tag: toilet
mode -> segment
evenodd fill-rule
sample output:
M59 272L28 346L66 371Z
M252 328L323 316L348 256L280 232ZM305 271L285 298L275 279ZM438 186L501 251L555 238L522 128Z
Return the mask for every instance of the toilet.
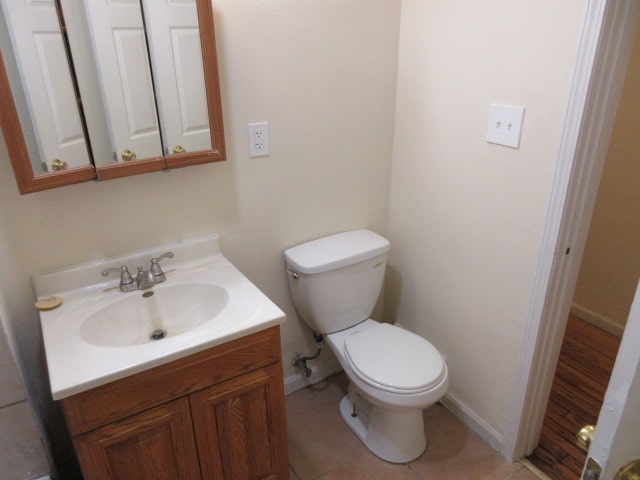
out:
M446 392L449 382L447 366L442 356L435 347L422 337L396 326L379 322L369 318L376 304L382 285L390 243L386 238L367 230L355 230L324 237L287 249L284 253L290 291L295 307L302 318L317 335L321 334L339 361L349 380L348 394L341 400L339 407L342 419L374 454L388 462L405 463L420 457L426 446L422 411L437 402Z

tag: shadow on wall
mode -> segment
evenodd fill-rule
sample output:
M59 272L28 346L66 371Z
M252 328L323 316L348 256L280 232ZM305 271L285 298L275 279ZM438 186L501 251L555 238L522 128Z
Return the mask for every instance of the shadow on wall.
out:
M398 318L398 311L402 289L402 278L399 271L387 263L383 294L384 294L383 317L385 322L396 324ZM408 322L399 322L403 326L412 330L414 326Z

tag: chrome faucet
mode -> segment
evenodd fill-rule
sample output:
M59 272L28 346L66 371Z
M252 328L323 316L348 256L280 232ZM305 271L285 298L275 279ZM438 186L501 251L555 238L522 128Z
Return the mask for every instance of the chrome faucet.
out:
M151 270L143 271L143 266L137 266L137 274L135 278L135 282L138 290L142 290L147 289L158 283L154 275Z
M145 271L142 266L137 266L137 274L135 278L132 277L127 267L125 266L114 268L106 268L101 271L102 276L107 276L112 272L120 272L121 278L119 288L121 292L130 292L136 290L143 290L151 287L166 280L166 275L162 270L159 263L164 257L173 258L173 252L167 252L157 257L151 258L151 265L150 269Z

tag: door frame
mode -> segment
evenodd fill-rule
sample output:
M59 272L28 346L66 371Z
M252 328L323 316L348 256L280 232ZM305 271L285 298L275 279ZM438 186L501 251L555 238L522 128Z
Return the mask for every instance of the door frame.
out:
M586 0L583 18L583 26L554 175L546 222L532 295L527 315L524 337L501 452L510 461L530 454L537 445L544 417L579 269L624 79L636 27L640 18L640 3L636 0Z

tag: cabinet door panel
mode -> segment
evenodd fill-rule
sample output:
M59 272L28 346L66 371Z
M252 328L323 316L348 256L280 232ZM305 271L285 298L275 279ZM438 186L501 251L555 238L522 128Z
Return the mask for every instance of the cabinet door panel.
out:
M120 480L143 479L166 480L198 480L200 476L187 399L182 398L76 437L76 444L82 464L85 480Z
M191 395L191 406L199 453L203 479L249 480L268 479L286 479L288 475L288 467L282 371L278 363L222 383Z

